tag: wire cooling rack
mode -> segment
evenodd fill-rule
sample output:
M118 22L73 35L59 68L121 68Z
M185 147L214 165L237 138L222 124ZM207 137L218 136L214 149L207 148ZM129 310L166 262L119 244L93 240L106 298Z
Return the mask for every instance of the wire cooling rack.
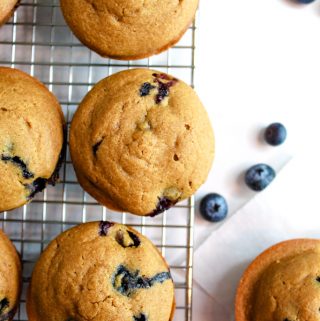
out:
M194 220L194 202L192 198L176 206L167 213L154 218L138 217L132 215L115 213L101 206L82 189L76 179L68 151L60 173L61 183L54 187L49 186L44 192L39 194L32 203L19 209L1 214L0 219L1 226L14 243L21 254L23 265L23 286L21 303L15 320L23 321L27 320L25 305L27 288L35 262L46 245L61 232L81 222L97 220L112 220L133 226L152 240L169 262L175 283L177 306L174 321L191 321L192 315L193 228ZM0 28L0 65L8 66L20 69L41 80L59 99L69 127L73 115L80 101L96 82L105 77L116 72L130 68L147 67L170 73L192 85L194 81L195 41L196 25L191 26L179 44L164 53L150 58L132 62L125 62L102 58L82 45L73 35L65 23L61 13L58 0L24 0L8 23Z

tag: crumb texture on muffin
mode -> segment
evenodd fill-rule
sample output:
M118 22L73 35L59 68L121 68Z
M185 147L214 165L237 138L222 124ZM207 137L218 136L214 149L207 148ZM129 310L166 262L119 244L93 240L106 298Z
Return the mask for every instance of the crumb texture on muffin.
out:
M8 321L12 320L16 311L19 301L21 286L21 264L20 259L17 252L15 248L11 242L4 233L0 229L0 250L1 254L0 267L0 320Z
M182 200L192 195L206 179L212 163L214 152L214 140L212 128L206 112L194 90L182 81L163 73L144 69L137 69L118 73L99 82L89 93L81 103L72 121L70 135L70 149L72 159L78 179L83 188L100 202L113 209L120 211L124 210L139 215L157 215Z
M18 207L30 201L37 192L42 190L52 175L56 175L55 171L62 149L64 120L61 108L56 99L45 86L27 74L15 69L0 67L0 173L1 177L0 184L0 212Z
M160 52L175 44L183 35L193 20L198 4L198 0L104 0L61 0L61 8L66 21L74 33L83 43L103 56L106 56L118 59L140 59Z
M33 273L27 301L28 316L30 321L54 321L58 320L95 321L111 321L115 320L130 321L140 320L157 321L168 321L172 319L174 307L174 288L169 268L160 253L149 240L133 229L120 224L105 222L93 222L80 225L65 232L56 238L43 253L37 263Z

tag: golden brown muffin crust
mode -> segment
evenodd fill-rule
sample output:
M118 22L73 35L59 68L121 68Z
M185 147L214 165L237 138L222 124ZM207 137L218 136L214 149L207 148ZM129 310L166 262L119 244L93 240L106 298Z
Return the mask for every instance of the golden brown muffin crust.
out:
M151 215L161 213L160 209L165 209L192 195L206 179L212 163L214 152L214 139L211 125L205 110L193 89L183 82L165 74L145 69L136 69L118 73L99 82L87 95L79 107L72 121L70 133L70 149L72 159L78 179L83 188L101 203L116 210L124 210L139 215Z
M236 321L320 321L320 240L302 239L288 241L275 245L256 258L243 275L238 288L236 300Z
M34 78L16 69L0 67L0 173L1 177L0 184L0 212L21 206L31 200L36 188L40 181L49 179L54 172L62 149L64 119L61 108L55 97L50 93L46 87Z
M0 229L0 251L1 255L0 264L0 320L9 321L13 319L16 310L18 306L20 294L21 286L21 264L19 256L14 246L4 233Z
M112 58L128 60L133 59L140 59L161 52L179 41L193 20L198 4L198 0L83 0L61 0L61 7L66 21L76 36L86 45L103 56L107 56Z
M38 261L34 270L28 296L27 305L28 316L30 321L54 321L58 320L95 321L112 321L116 320L127 321L143 320L152 321L170 321L173 315L174 303L174 289L167 264L159 252L150 241L135 230L123 225L106 222L93 222L80 225L67 231L51 242Z

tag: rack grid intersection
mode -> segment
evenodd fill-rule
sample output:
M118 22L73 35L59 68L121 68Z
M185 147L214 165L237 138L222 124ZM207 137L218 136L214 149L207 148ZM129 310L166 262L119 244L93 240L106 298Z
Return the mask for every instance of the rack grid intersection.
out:
M35 262L47 244L62 231L83 222L97 220L108 220L115 221L133 226L152 240L169 262L175 283L177 307L174 321L192 321L192 292L194 201L193 197L177 205L167 213L154 218L139 217L124 213L115 213L100 205L81 188L76 179L72 166L68 149L60 173L61 183L54 187L50 186L36 197L34 201L23 207L10 212L4 212L0 217L0 226L12 240L21 254L23 265L23 285L21 301L15 320L28 321L25 306L27 289ZM0 28L0 65L21 69L42 81L58 98L62 107L69 127L72 117L80 101L96 82L116 72L130 68L150 68L170 73L194 86L196 23L195 22L176 46L161 54L147 59L125 62L100 57L81 44L73 35L65 23L61 13L58 0L23 0L10 21Z

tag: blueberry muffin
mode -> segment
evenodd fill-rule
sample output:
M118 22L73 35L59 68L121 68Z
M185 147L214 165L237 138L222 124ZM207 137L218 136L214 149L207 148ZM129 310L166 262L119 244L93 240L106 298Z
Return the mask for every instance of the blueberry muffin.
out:
M134 69L115 74L101 81L89 92L80 105L72 121L70 133L70 146L71 156L78 179L83 188L101 203L110 208L119 211L127 211L137 215L145 215L154 216L169 208L179 201L191 196L206 179L212 163L214 151L214 141L212 129L206 112L194 90L182 81L163 73L145 69Z
M19 256L14 246L4 233L0 229L0 250L1 254L0 267L0 320L4 321L8 321L13 320L19 301L21 286L21 264Z
M48 182L54 183L57 178L57 168L62 150L64 119L61 108L56 99L43 84L30 76L16 69L0 67L0 183L0 212L16 208L25 204L31 200L37 192L42 191Z
M0 26L9 20L9 19L12 15L20 0L1 0L0 3Z
M172 46L179 41L182 36L190 25L194 17L198 4L198 0L173 0L151 1L121 0L61 0L61 8L66 21L76 36L87 46L101 55L117 59L127 60L144 58L161 52Z
M77 226L65 232L52 241L41 256L35 267L29 289L27 301L27 309L29 321L54 321L59 320L88 321L112 321L116 320L127 321L167 321L172 320L175 306L174 293L174 288L169 269L161 254L149 240L130 227L110 222L92 222Z
M243 275L238 288L236 300L236 321L320 321L320 240L302 239L288 241L275 245L256 258Z

